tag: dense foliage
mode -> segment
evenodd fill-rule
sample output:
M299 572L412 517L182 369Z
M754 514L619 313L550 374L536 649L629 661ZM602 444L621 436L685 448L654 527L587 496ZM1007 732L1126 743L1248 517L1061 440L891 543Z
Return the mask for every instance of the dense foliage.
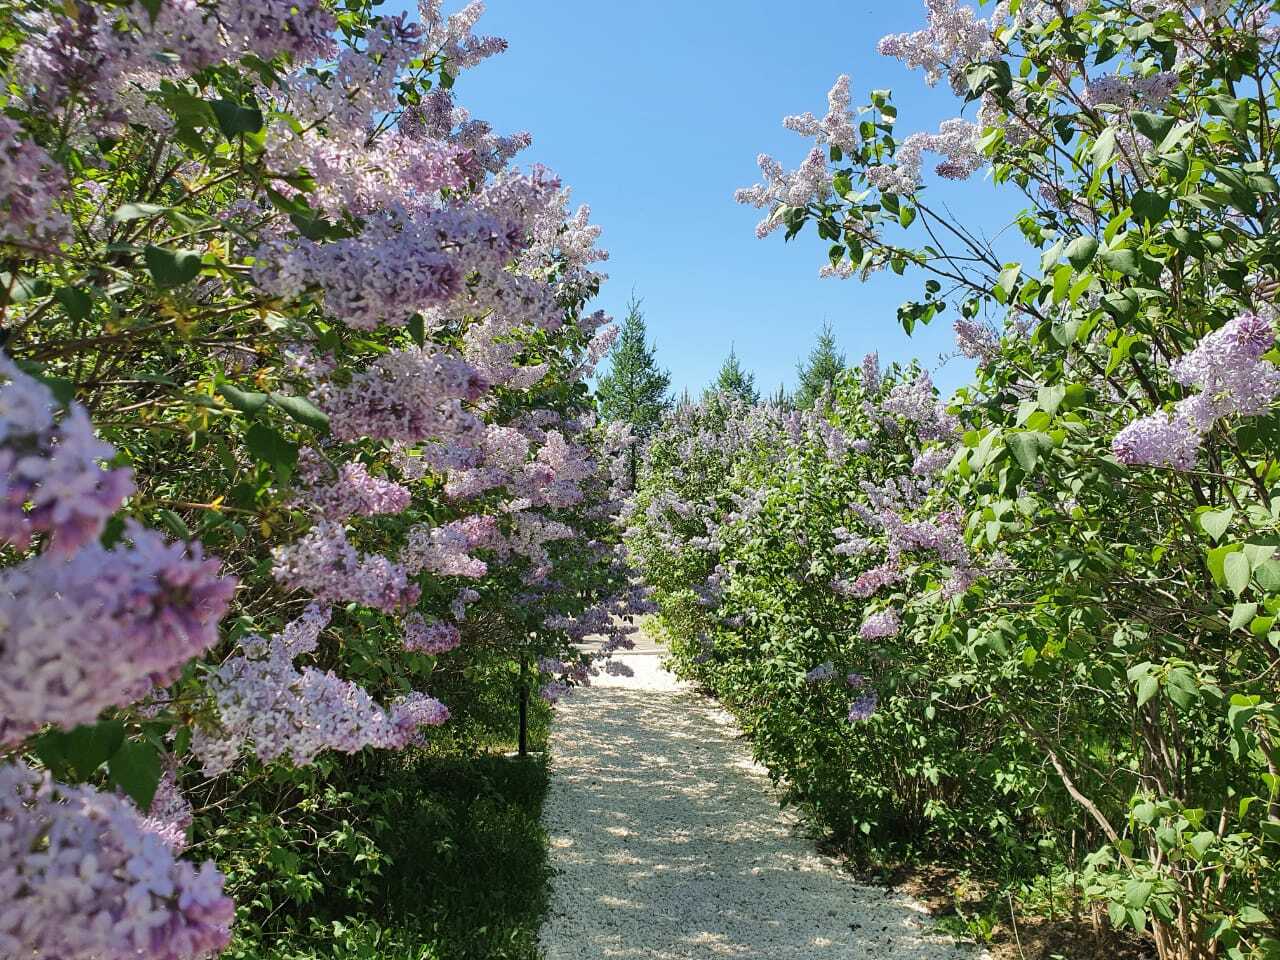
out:
M457 742L501 741L531 688L550 699L585 680L626 637L632 588L616 542L627 438L595 424L586 379L611 342L605 316L584 309L599 284L597 230L549 171L511 166L528 135L500 136L453 101L458 75L506 45L472 33L481 3L446 18L436 0L423 0L417 18L376 16L368 0L149 0L103 3L25 1L0 8L0 333L0 953L12 957L193 958L218 954L237 932L250 941L303 930L330 905L409 869L385 863L370 810L412 802L416 749L452 716ZM447 824L415 815L421 845L456 843ZM609 635L599 656L580 654L571 642L594 632ZM328 849L331 860L313 870L300 865Z
M780 414L710 405L676 414L650 452L633 535L683 665L735 705L774 772L834 830L874 837L882 826L946 852L1066 864L1090 900L1107 905L1112 922L1149 932L1162 959L1280 956L1280 753L1280 629L1280 416L1275 321L1280 34L1275 3L1083 0L999 3L987 18L952 0L929 0L926 28L881 40L880 51L947 83L977 114L900 138L890 93L879 90L855 113L847 77L832 88L827 115L788 117L787 126L817 142L797 171L762 156L765 181L739 197L766 210L758 232L815 230L830 245L825 274L860 278L882 269L924 273L924 295L898 312L905 331L954 311L958 349L979 363L977 377L941 414L927 378L899 372L877 387L873 363L844 383L828 409L797 433ZM1003 261L973 227L949 218L923 182L923 153L941 154L938 175L958 180L988 169L999 190L1025 196L1015 227L1035 254L1022 263ZM678 462L702 449L731 484L721 491Z

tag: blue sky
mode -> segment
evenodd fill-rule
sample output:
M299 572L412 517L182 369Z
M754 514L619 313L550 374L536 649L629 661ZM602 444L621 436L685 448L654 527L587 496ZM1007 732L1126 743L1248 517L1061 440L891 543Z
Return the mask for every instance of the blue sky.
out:
M761 242L753 237L758 211L733 203L733 190L757 181L756 155L763 150L792 168L805 156L807 141L780 126L784 114L826 111L825 94L839 73L851 74L854 105L865 102L870 89L890 87L899 107L899 133L932 128L957 109L946 85L930 90L919 75L874 52L883 34L917 29L924 23L924 1L839 3L827 0L652 0L640 3L611 0L490 0L479 32L505 36L511 48L460 78L458 101L501 132L528 129L535 143L517 162L542 162L557 171L604 229L602 245L612 253L599 306L620 319L632 290L643 300L648 328L676 388L697 392L712 379L732 345L764 391L795 382L795 367L827 319L851 362L876 348L884 361L919 357L931 367L954 343L947 314L908 340L895 321L896 306L918 292L922 278L879 275L868 284L818 278L826 245L810 229L787 245L779 233ZM990 184L980 180L967 185L942 184L933 192L967 222L993 233L1007 223L991 211L1002 204ZM967 380L972 366L954 358L935 377L948 390Z

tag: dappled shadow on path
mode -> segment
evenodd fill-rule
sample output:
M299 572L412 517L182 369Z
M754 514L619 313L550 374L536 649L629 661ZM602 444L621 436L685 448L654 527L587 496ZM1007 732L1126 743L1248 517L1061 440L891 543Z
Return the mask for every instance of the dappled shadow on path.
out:
M931 933L922 909L902 897L858 884L794 833L792 820L780 812L762 770L754 765L727 714L659 669L656 655L626 657L639 677L576 692L558 711L552 738L552 785L545 814L557 876L551 918L541 937L549 960L616 958L655 960L750 957L790 960L853 958L940 960L972 956Z

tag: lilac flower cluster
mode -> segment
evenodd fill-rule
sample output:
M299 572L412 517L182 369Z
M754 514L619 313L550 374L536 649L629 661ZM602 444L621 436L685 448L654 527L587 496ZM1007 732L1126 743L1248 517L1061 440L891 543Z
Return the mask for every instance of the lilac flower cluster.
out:
M923 30L886 36L879 41L877 49L880 54L900 60L910 69L924 69L926 81L932 86L945 76L957 93L962 94L967 90L963 70L972 64L992 59L998 52L992 36L992 23L978 18L973 8L956 0L926 0L928 15L927 27Z
M999 336L991 328L977 320L961 317L953 323L956 344L960 354L966 358L982 362L989 362L999 350Z
M188 846L188 833L194 821L193 808L180 789L173 768L164 771L146 815L142 820L142 828L158 836L171 851L178 854Z
M913 381L900 383L891 388L879 407L883 413L900 416L910 423L914 424L921 440L948 439L954 436L958 429L958 422L955 416L948 412L946 404L939 399L928 372L921 372Z
M6 117L0 117L0 214L0 241L31 247L43 248L55 243L68 233L69 220L61 210L61 200L67 186L63 171L40 146L23 138L18 123Z
M0 745L13 745L48 722L68 728L94 721L103 708L131 703L153 686L171 683L187 662L217 644L217 624L228 608L237 581L220 575L220 561L204 558L199 545L167 544L160 535L129 521L124 532L129 541L109 551L94 542L67 559L51 553L0 571L0 632L6 640L0 647Z
M60 420L55 421L56 402L49 388L20 370L0 352L0 376L9 381L0 388L0 540L22 550L28 548L35 533L48 533L50 550L65 558L100 535L106 520L134 490L132 472L126 468L105 470L98 463L116 455L113 447L97 438L84 408L74 402Z
M880 639L895 636L900 632L902 624L899 616L896 610L889 609L873 613L865 619L859 630L859 636L863 639Z
M343 464L335 470L319 452L311 448L304 448L299 455L298 477L308 486L300 501L329 521L338 521L352 517L399 513L406 509L411 499L410 490L400 484L370 475L366 466L361 461L351 461Z
M191 746L208 776L226 772L247 743L260 760L267 761L287 756L297 765L307 764L326 749L355 753L367 747L399 750L420 739L422 727L442 724L450 715L442 703L420 693L411 693L383 709L362 687L311 667L297 668L293 660L316 649L319 635L329 621L329 609L313 603L302 616L268 639L253 634L241 641L242 652L224 662L210 677L208 691L217 711L218 727L198 729Z
M846 75L840 75L828 94L828 112L821 121L809 113L786 117L783 122L785 127L801 135L815 140L820 144L831 144L846 153L856 150L860 140L857 132L855 115L851 109L850 78Z
M457 648L461 642L461 635L457 627L452 624L437 620L428 621L420 614L415 612L408 615L402 623L404 645L409 651L433 655L437 655Z
M1173 379L1187 388L1198 388L1199 392L1175 403L1172 412L1158 411L1131 423L1116 435L1111 446L1118 461L1127 465L1167 466L1180 470L1193 469L1204 438L1221 419L1235 415L1256 416L1266 412L1280 395L1280 367L1262 358L1276 343L1273 322L1266 316L1246 312L1202 339L1195 349L1171 365Z
M828 661L813 668L806 672L805 677L806 683L813 684L820 683L830 679L835 675L834 665Z
M965 180L983 167L984 160L978 148L982 127L958 117L942 121L937 134L913 133L902 142L894 157L895 163L869 166L865 172L866 179L883 192L894 194L911 194L921 185L923 154L927 152L944 155L945 159L936 165L935 172L946 179Z
M875 713L878 706L878 695L873 691L856 699L851 705L848 712L848 722L857 723L867 720Z
M1123 110L1158 110L1167 102L1177 84L1177 74L1167 71L1160 71L1147 75L1110 75L1093 79L1086 84L1080 98L1090 106L1108 104Z
M217 63L234 61L249 53L268 60L280 55L306 60L331 53L335 48L332 36L337 24L321 0L224 0L215 10L203 4L181 0L161 0L148 10L92 8L74 13L50 15L34 20L31 39L18 53L24 75L39 104L54 108L77 96L96 111L89 121L103 126L142 121L162 130L169 125L163 112L149 108L147 96L163 79L178 80Z
M0 956L61 958L65 960L123 960L140 957L193 960L216 956L228 945L235 906L223 893L223 878L210 861L199 868L177 859L164 838L153 830L128 800L83 786L66 786L18 761L0 769Z
M408 573L403 566L377 554L360 554L348 539L345 529L339 523L323 520L314 525L308 533L290 545L274 548L273 576L287 589L305 591L324 603L354 602L390 613L410 608L421 594L418 586L409 582Z
M449 351L429 351L418 347L392 351L377 360L368 369L354 374L349 385L323 384L314 395L319 406L329 415L331 430L339 440L354 440L366 437L407 442L469 440L477 438L482 428L479 420L462 406L463 401L479 399L487 386L473 367Z
M434 528L427 525L417 525L410 530L399 560L412 576L426 570L441 576L455 576L473 578L485 577L489 566L482 560L471 556L471 551L483 548L495 548L498 544L497 520L491 516L477 515Z

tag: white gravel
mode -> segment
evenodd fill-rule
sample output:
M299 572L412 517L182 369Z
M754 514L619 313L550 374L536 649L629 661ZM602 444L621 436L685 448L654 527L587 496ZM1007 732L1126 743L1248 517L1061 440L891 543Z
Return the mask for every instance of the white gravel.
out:
M623 658L636 672L635 678L601 677L560 703L552 735L552 780L544 814L556 876L550 917L540 936L548 960L754 958L765 960L978 960L978 952L932 933L923 907L900 894L861 885L796 833L794 818L779 810L765 771L754 764L730 716L661 668L661 650L645 643Z

